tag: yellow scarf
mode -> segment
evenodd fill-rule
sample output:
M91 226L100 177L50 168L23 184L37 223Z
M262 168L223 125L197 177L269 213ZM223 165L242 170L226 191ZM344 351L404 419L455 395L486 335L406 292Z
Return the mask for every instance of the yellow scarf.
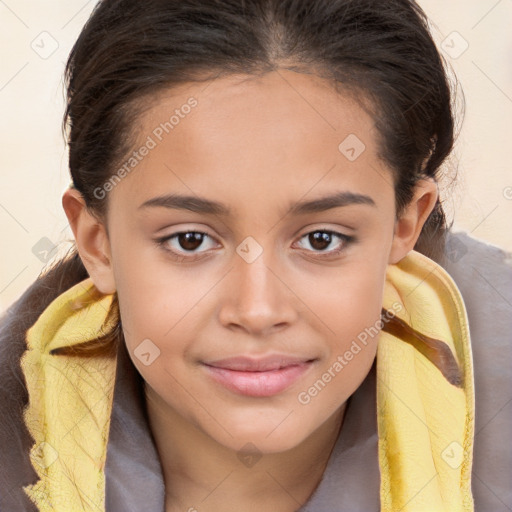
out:
M381 331L377 351L377 418L379 441L380 488L381 510L385 512L444 512L474 511L471 483L474 427L474 382L468 323L463 300L454 282L443 268L422 254L412 251L398 264L388 266L382 307L397 314L397 319L421 334L446 343L461 371L462 383L460 387L450 383L439 370L410 340L406 342L407 330ZM29 403L24 413L25 422L35 442L29 457L40 479L34 484L23 489L42 512L69 512L105 510L105 463L116 367L115 358L102 357L90 358L49 354L53 349L94 339L114 327L115 320L105 321L113 296L109 294L79 308L75 305L91 297L94 285L88 277L56 298L27 332L27 349L20 360L29 392Z

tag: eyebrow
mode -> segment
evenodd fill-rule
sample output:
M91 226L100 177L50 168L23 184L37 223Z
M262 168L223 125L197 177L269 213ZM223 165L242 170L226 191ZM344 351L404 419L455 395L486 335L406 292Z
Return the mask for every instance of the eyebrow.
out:
M225 216L232 216L232 210L226 205L222 203L197 196L192 196L176 194L169 194L152 198L146 201L137 208L142 209L153 207L161 207L172 209L186 210L198 213ZM290 215L297 215L320 212L335 208L358 204L376 206L375 202L370 196L346 191L342 191L334 194L308 201L303 201L292 204L289 208Z

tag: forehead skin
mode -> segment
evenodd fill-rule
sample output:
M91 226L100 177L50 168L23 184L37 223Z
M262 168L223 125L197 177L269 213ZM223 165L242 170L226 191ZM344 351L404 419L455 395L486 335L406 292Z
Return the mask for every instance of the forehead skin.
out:
M147 143L149 136L154 143L148 153L109 194L110 212L121 211L124 218L149 214L135 209L146 200L161 194L174 192L211 198L228 204L234 214L224 226L235 236L246 237L248 229L265 226L269 229L282 221L293 201L314 199L335 191L346 190L371 196L377 206L373 215L394 209L394 196L391 173L377 156L376 133L373 121L361 106L348 96L338 94L327 81L317 76L279 70L260 77L232 76L202 83L183 84L159 96L159 101L141 117L137 148ZM353 162L349 160L339 147L347 137L355 135L366 148ZM365 215L368 208L347 208L346 215ZM198 104L190 109L182 108L192 97ZM152 216L165 212L162 207L151 212ZM173 116L174 125L169 129L169 119ZM160 127L167 122L167 133ZM174 115L176 110L181 110L181 116Z

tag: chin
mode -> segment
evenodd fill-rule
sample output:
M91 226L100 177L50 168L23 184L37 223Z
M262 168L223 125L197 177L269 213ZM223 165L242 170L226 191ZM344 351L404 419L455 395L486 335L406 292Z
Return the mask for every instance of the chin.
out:
M236 452L253 450L263 454L280 453L295 448L300 444L311 434L314 429L308 430L306 425L295 418L290 422L293 412L285 422L288 424L279 424L282 419L271 421L263 421L261 419L253 419L248 415L243 423L238 423L226 421L228 433L223 430L212 432L210 428L204 430L207 434L220 444ZM278 416L285 419L286 414Z

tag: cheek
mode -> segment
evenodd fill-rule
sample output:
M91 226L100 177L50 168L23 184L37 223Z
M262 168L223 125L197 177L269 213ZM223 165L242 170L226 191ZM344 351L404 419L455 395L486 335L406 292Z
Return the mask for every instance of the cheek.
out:
M327 335L338 340L341 345L378 321L380 317L386 270L386 262L358 260L338 269L329 278L317 282L322 284L317 288L314 294L309 293L308 305L329 329Z
M188 301L185 295L178 294L174 291L167 293L162 293L161 287L153 289L139 286L126 286L124 292L119 294L119 305L126 345L131 355L140 358L142 351L150 352L153 360L161 355L182 357L186 351L186 345L189 339L194 337L193 326L198 324L194 314L196 309L188 304L197 303L197 299ZM143 366L140 373L144 373L145 366Z
M329 327L328 338L328 355L314 374L303 385L296 398L304 418L315 418L315 422L323 422L332 414L353 394L363 381L370 370L376 354L380 325L383 285L385 277L385 265L384 268L368 267L361 273L351 273L338 283L339 287L331 297L323 298L322 318Z
M118 235L113 252L113 265L121 315L127 346L133 350L144 339L158 340L159 344L165 343L167 339L177 337L175 333L186 326L190 331L190 326L197 320L194 316L198 304L212 286L212 277L198 279L196 274L173 271L172 267L151 243L134 239L128 251L127 244L123 243L124 236Z

